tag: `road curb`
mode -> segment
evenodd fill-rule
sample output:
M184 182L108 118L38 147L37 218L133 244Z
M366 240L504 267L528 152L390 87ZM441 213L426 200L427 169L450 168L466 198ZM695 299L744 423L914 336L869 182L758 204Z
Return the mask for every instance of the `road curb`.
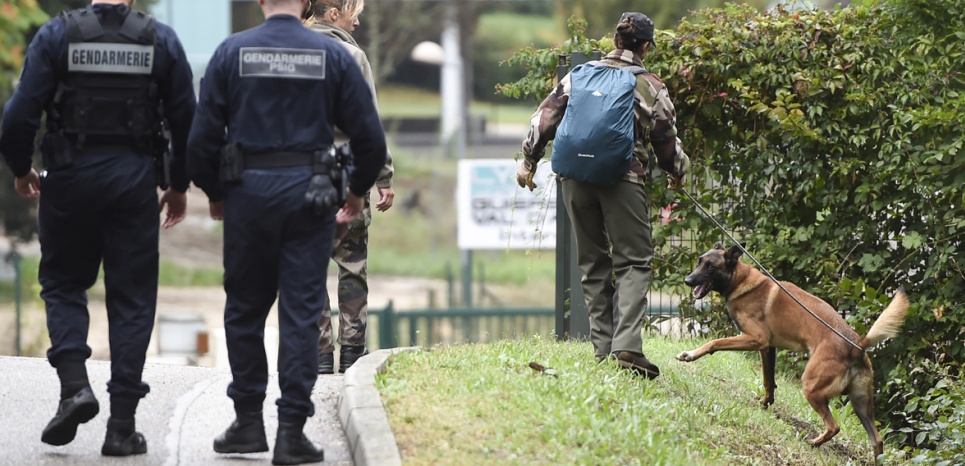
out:
M407 351L418 351L417 346L377 350L357 360L345 373L337 408L338 416L344 430L355 466L400 466L402 461L394 435L391 429L375 383L375 376L385 370L391 356L397 353Z

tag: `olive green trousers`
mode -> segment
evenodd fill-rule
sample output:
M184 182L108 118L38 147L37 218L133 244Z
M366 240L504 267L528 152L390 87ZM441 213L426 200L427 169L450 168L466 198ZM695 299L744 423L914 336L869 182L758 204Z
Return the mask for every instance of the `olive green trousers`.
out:
M566 179L561 181L564 206L571 220L576 244L577 259L582 275L582 289L589 317L590 337L596 357L600 358L619 351L642 352L642 329L652 275L651 264L653 253L648 196L644 185L623 181L609 186L589 184Z

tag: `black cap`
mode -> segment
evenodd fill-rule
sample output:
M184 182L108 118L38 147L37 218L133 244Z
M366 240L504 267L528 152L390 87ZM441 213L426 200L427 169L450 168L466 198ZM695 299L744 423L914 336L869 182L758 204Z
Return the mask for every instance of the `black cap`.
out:
M620 23L629 22L634 26L634 35L637 39L651 43L652 47L656 47L654 39L654 25L651 19L642 13L636 12L624 12L620 19Z

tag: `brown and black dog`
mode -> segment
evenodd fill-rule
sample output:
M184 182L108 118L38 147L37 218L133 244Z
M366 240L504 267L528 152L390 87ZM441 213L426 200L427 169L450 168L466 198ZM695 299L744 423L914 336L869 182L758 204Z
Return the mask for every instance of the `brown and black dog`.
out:
M823 419L826 431L809 442L814 446L819 446L834 437L840 429L829 408L829 399L846 394L871 440L876 457L883 453L883 442L875 426L873 404L873 375L871 361L864 350L896 335L910 304L903 290L898 292L864 338L860 338L831 305L788 282L782 282L783 286L820 318L862 349L858 350L812 316L769 278L754 267L741 261L742 250L737 245L726 250L719 244L700 257L696 269L684 280L698 300L713 290L725 298L727 313L743 334L733 337L713 340L696 349L680 353L676 359L689 362L716 351L759 351L762 359L765 393L761 401L765 408L774 402L776 348L808 352L810 357L802 377L804 393L811 406Z

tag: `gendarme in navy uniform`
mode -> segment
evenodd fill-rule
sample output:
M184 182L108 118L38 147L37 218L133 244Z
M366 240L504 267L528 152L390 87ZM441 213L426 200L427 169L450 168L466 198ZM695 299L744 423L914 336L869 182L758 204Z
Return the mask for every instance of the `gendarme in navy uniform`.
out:
M129 8L130 1L95 0L90 7L62 14L41 27L28 49L19 85L4 109L0 150L16 178L16 189L25 199L39 198L39 236L42 256L38 270L51 344L46 356L61 380L61 401L57 413L40 438L48 444L63 445L73 440L79 423L87 422L100 411L84 366L92 351L87 344L89 321L86 292L95 282L102 262L111 351L110 416L102 454L116 456L146 453L146 441L135 429L134 416L139 401L150 389L140 378L154 323L157 292L159 219L157 185L166 185L157 175L169 168L170 185L160 197L161 208L168 208L164 226L169 228L183 219L188 185L183 156L195 105L192 74L181 45L173 30L146 14ZM41 146L45 171L42 177L31 165L42 114L46 112L46 133ZM171 158L164 156L170 146L165 134L172 135Z
M305 0L262 1L265 24L229 37L214 52L202 82L199 104L189 140L188 170L191 178L210 198L212 218L224 220L225 326L228 353L233 379L227 390L236 410L236 420L213 444L218 453L250 453L268 450L262 414L269 375L263 336L266 318L277 296L280 339L278 368L281 396L277 403L279 425L273 455L276 465L323 461L323 452L303 435L303 425L315 409L310 397L317 375L319 320L326 298L325 282L336 220L347 223L363 209L362 196L370 189L385 162L385 137L368 87L357 64L341 44L304 27L299 19ZM338 171L331 154L335 126L350 136L355 165L348 176L348 201L337 200Z

